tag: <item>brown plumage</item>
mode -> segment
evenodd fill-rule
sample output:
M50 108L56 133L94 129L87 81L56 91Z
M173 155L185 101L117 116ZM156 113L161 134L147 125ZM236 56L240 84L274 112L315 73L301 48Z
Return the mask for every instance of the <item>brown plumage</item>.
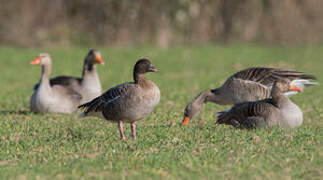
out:
M271 95L272 98L251 102L246 102L234 105L230 110L218 113L218 124L224 124L231 125L238 128L249 128L268 127L272 127L277 125L283 128L292 128L297 127L301 125L303 120L303 116L302 112L299 107L290 101L283 93L290 89L294 89L294 87L289 85L288 81L283 81L281 80L274 84L274 86Z
M144 77L144 74L148 72L155 72L158 70L153 67L150 61L146 59L139 59L136 64L133 72L134 82L129 82L118 85L110 89L104 93L100 96L89 102L78 107L86 109L85 110L81 117L88 116L96 116L113 122L117 122L119 126L120 135L123 140L126 140L123 132L123 126L122 122L131 123L132 133L133 140L136 138L135 126L135 122L144 118L153 111L154 107L159 103L160 96L160 92L158 87L151 81Z
M297 87L303 90L305 87L316 84L308 80L311 79L315 80L316 76L302 72L295 71L289 70L283 70L274 68L254 67L237 72L233 75L227 79L225 83L219 88L211 90L207 90L203 91L196 96L186 107L184 111L184 119L182 123L184 126L188 124L189 120L197 116L203 107L205 103L210 102L222 105L230 105L244 102L249 101L255 101L270 98L270 92L274 82L282 80L288 80L292 85ZM286 90L285 94L288 95L296 94L298 92Z

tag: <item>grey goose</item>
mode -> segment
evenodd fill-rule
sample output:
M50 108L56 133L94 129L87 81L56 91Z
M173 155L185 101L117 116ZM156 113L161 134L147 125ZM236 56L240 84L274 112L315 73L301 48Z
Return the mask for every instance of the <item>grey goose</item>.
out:
M102 60L100 52L94 49L91 49L88 53L84 60L82 76L79 78L68 76L60 76L50 79L50 84L51 86L56 85L62 85L62 86L70 88L75 91L81 94L82 98L81 103L84 103L89 101L100 95L101 95L102 90L100 80L97 72L96 65L97 64L104 64L103 60ZM34 87L35 91L38 88L39 84L36 84Z
M132 139L135 140L136 138L136 127L135 122L144 118L150 114L159 102L160 98L160 91L157 85L148 79L144 77L144 74L148 72L157 72L157 69L152 66L151 62L147 59L141 59L136 62L133 71L133 76L134 82L128 82L115 86L108 90L100 96L89 102L79 106L79 108L85 109L83 114L80 115L80 117L91 116L96 116L105 119L109 121L118 123L119 131L120 135L123 140L126 140L123 129L123 122L130 123L132 132Z
M229 110L222 112L218 112L218 124L224 124L231 125L238 128L270 128L276 126L285 129L289 129L297 127L301 125L303 121L303 114L300 108L289 99L284 93L289 90L293 91L294 90L300 91L300 88L297 89L289 84L288 80L280 80L275 83L271 92L271 98L266 99L258 101L240 103L235 105Z
M39 113L47 112L54 113L71 113L77 111L77 108L80 103L82 96L77 92L65 86L57 84L50 84L50 77L52 65L51 58L48 53L42 53L36 58L29 63L32 65L42 65L42 72L41 79L38 85L38 88L35 89L30 101L30 107L32 112Z
M275 81L284 80L289 80L291 85L301 89L302 91L305 87L317 84L308 80L314 80L317 78L312 75L307 73L290 70L286 70L273 68L259 67L253 67L238 72L233 75L226 80L222 86L216 89L207 90L203 91L196 96L186 107L184 111L184 117L182 123L183 127L187 125L189 121L197 116L207 102L211 102L222 105L231 105L248 101L255 101L265 99L270 97L270 92ZM289 96L298 93L297 91L291 91L289 90L284 93Z

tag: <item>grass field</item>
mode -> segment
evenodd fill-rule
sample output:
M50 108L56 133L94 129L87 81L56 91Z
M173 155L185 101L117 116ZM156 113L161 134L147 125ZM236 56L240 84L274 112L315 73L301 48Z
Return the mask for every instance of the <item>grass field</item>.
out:
M250 66L267 66L300 70L315 74L322 85L323 73L323 46L290 48L282 47L267 47L239 45L224 46L177 47L165 50L152 48L110 48L100 49L105 65L98 67L102 85L104 90L119 83L132 80L132 67L139 57L149 57L154 65L160 69L160 73L152 73L147 76L157 84L161 91L161 102L148 118L137 123L137 141L122 142L119 137L117 125L98 119L92 118L76 119L77 115L45 114L41 115L29 113L29 99L32 93L32 87L40 78L41 67L33 67L28 64L39 52L48 51L53 57L53 76L64 75L80 76L83 61L88 49L79 48L57 49L20 49L0 48L0 114L0 179L50 179L54 178L61 179L165 179L272 179L323 179L323 99L322 86L308 88L302 93L291 98L304 111L304 124L299 128L285 132L277 128L268 130L263 129L246 131L226 126L215 126L214 112L228 108L228 106L221 106L209 103L197 119L184 128L179 125L182 120L184 107L201 90L218 87L228 76L237 71ZM126 124L125 131L126 135L130 140L130 127Z

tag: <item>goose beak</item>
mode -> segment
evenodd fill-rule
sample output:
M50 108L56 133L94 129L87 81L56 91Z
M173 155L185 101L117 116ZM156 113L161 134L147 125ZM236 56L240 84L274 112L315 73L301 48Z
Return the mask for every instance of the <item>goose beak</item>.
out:
M291 91L303 92L302 91L302 89L294 85L291 85L289 89Z
M29 63L32 65L39 65L40 63L40 58L38 57L36 58Z
M158 72L159 70L153 66L150 66L149 69L150 72Z
M182 123L182 126L187 126L188 122L190 121L190 118L186 116L185 116Z
M104 65L104 62L100 56L95 56L95 62L99 63L100 64Z

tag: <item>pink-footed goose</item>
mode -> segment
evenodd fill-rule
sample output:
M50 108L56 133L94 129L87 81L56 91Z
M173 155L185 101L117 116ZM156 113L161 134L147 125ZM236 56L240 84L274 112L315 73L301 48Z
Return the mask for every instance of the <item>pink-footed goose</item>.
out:
M284 92L296 90L297 91L301 91L301 89L289 84L289 80L281 80L274 83L271 93L271 98L266 99L258 101L250 102L246 102L234 105L231 109L218 113L218 119L217 123L231 125L238 128L268 128L278 126L284 129L289 129L297 127L301 125L303 121L303 114L300 108L289 99L284 93Z
M52 64L50 56L46 53L42 53L36 58L29 63L32 65L42 65L42 74L39 86L34 92L31 98L31 111L38 113L48 112L53 113L71 113L76 111L82 97L79 93L71 89L61 85L56 84L52 85L50 84L50 80L51 68Z
M83 70L81 78L79 78L68 76L60 76L50 79L50 84L53 85L62 85L62 86L70 88L75 91L81 94L82 96L81 104L89 101L95 98L100 95L102 90L100 80L97 72L96 65L97 64L104 64L103 60L102 60L100 52L94 49L91 49L88 53L84 60ZM37 89L39 85L37 83L33 89Z
M131 123L132 137L134 141L136 138L136 127L135 122L144 118L153 111L154 107L159 103L160 97L160 92L158 87L151 81L145 78L144 74L148 72L157 72L157 69L152 66L151 62L147 59L141 59L137 61L134 67L133 74L134 82L127 82L116 86L110 89L100 96L89 102L79 106L79 108L84 108L85 110L83 114L79 117L91 116L95 116L114 122L118 123L119 130L121 138L124 140L126 139L124 135L123 128L123 122Z
M216 89L203 91L196 96L186 107L184 111L184 118L182 123L183 127L187 125L189 121L197 116L203 107L205 103L210 102L222 105L231 105L248 101L255 101L265 99L270 97L270 92L274 82L280 80L287 80L291 81L291 86L296 86L302 90L308 86L317 84L317 83L309 81L309 79L317 79L313 75L302 72L272 68L258 67L253 67L240 71L229 77L221 87ZM298 93L295 91L286 91L285 94L289 96Z

